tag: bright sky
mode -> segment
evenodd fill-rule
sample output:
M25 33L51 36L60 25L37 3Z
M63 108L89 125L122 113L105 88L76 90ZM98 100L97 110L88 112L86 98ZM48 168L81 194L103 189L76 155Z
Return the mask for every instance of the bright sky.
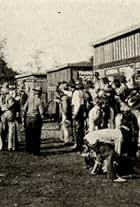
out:
M131 26L140 23L140 0L64 0L0 0L0 38L7 37L7 60L12 69L26 71L31 69L27 63L31 61L31 57L37 49L43 51L41 58L42 64L45 70L57 64L62 64L72 62L88 60L92 54L92 50L90 46L90 43Z

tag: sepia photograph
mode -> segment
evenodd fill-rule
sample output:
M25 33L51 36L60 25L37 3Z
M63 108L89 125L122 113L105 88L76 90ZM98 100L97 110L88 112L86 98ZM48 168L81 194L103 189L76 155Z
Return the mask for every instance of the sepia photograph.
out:
M140 0L135 0L6 0L0 0L0 207L140 207Z

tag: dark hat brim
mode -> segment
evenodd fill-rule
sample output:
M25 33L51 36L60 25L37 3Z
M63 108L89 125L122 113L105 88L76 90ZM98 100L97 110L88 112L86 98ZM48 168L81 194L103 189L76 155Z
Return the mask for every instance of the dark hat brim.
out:
M38 92L42 92L42 90L32 89L33 91Z

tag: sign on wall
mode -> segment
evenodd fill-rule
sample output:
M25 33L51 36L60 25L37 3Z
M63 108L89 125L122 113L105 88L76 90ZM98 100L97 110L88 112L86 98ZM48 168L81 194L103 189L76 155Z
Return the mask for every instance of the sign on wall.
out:
M118 69L116 68L112 68L114 69L107 69L106 72L106 76L117 74L118 74Z
M89 80L93 79L93 72L91 71L78 71L78 77L84 80Z

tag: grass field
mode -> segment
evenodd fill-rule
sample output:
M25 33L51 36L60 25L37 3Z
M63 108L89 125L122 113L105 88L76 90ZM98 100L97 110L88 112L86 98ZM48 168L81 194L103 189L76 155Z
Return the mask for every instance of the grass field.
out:
M59 132L56 128L55 125L45 124L43 128L42 139L42 155L39 157L34 156L24 153L22 147L20 152L9 153L5 151L0 153L0 161L1 165L0 176L0 207L72 207L136 207L140 207L140 178L130 179L125 183L115 183L107 181L106 176L95 176L90 175L89 171L83 168L84 162L82 158L75 152L70 152L69 148L65 148L58 140Z

